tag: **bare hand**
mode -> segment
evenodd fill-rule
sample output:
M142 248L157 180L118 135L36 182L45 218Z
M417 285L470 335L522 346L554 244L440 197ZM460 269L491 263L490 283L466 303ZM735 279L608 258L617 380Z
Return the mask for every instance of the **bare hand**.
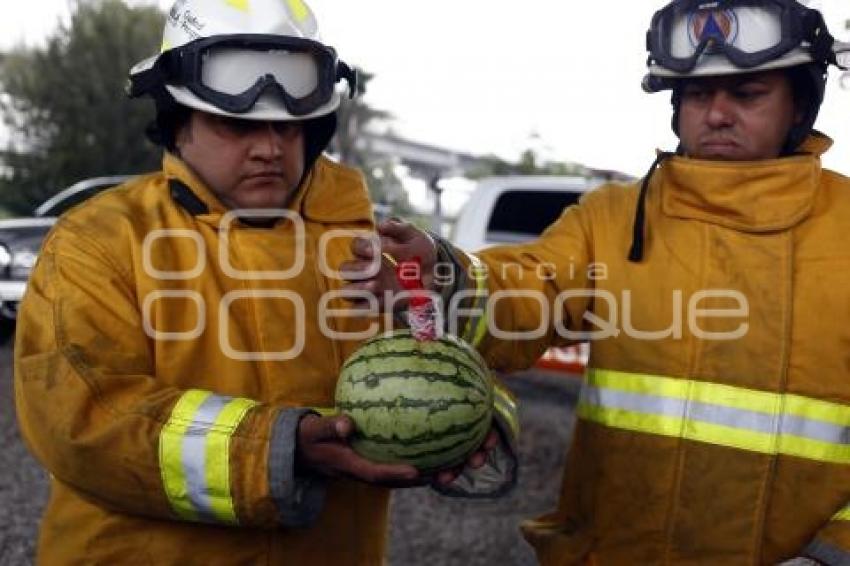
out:
M383 309L386 304L387 292L391 296L402 291L398 281L394 263L409 261L415 258L420 259L422 280L426 289L433 290L434 269L437 259L436 247L430 236L409 223L394 218L381 223L377 227L380 244L380 249L375 249L374 242L364 238L356 238L352 241L351 250L356 259L342 265L341 270L346 273L352 282L345 286L344 290L370 293L377 298L379 306ZM374 272L374 263L377 259L380 263L379 273L370 277L368 273L370 266ZM367 303L365 299L352 301L356 307L364 308ZM403 308L406 304L406 299L393 303L395 309Z
M498 429L492 428L482 444L476 451L469 456L464 464L456 467L438 472L433 479L433 483L442 486L447 486L453 482L462 474L465 467L473 469L477 469L483 466L486 462L490 452L498 446L500 439Z
M386 487L411 487L427 484L428 480L422 477L414 466L406 465L381 464L370 461L357 454L350 446L350 439L355 429L354 422L347 416L320 417L311 413L302 418L299 424L297 433L296 462L297 466L328 477L350 477L361 481Z

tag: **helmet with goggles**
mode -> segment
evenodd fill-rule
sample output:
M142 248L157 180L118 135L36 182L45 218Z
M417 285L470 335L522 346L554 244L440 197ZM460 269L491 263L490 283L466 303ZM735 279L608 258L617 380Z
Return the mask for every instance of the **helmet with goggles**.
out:
M215 114L252 120L308 120L333 113L339 105L341 97L334 86L341 80L347 80L351 97L356 91L356 73L338 58L335 50L320 41L315 16L302 0L177 0L169 12L166 22L161 53L137 64L130 72L129 93L131 97L151 95L160 107L172 103Z
M795 0L675 0L654 15L647 37L649 73L643 83L645 91L652 92L674 88L675 79L736 74L785 68L808 64L817 64L824 70L829 63L836 64L835 43L820 12L806 7Z

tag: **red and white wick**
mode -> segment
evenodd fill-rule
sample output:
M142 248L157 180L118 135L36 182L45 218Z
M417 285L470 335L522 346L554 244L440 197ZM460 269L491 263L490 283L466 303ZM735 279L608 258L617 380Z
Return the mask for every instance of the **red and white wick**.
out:
M419 341L430 341L437 340L441 335L441 328L437 320L437 310L431 297L425 288L422 279L421 258L415 257L411 260L399 262L395 268L398 281L404 290L410 293L409 304L407 314L408 324L414 338Z

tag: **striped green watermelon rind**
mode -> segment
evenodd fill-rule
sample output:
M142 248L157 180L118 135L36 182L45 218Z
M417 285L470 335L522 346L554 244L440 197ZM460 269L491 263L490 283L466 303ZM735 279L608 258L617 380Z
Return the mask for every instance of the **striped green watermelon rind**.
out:
M399 331L388 337L384 335L367 342L345 363L337 388L337 408L355 421L357 431L352 441L352 447L363 456L373 461L391 463L409 463L424 471L430 471L459 464L482 443L490 428L492 419L493 391L489 371L477 352L464 342L452 336L446 336L436 342L417 341L406 331Z

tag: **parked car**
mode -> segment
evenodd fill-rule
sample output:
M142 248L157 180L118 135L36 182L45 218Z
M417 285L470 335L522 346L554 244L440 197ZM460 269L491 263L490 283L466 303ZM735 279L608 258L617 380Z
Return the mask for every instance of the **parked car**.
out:
M452 238L453 243L462 249L473 251L497 245L522 243L536 238L559 217L565 208L577 203L583 194L599 186L605 180L580 177L546 176L506 176L485 178L479 182L456 222ZM570 374L581 374L585 369L589 354L589 344L584 343L563 348L550 348L536 364L536 368Z
M17 218L0 221L0 341L5 340L12 332L17 314L18 305L23 296L28 278L36 261L43 239L61 214L107 188L113 187L127 180L130 176L111 176L84 180L73 185L55 195L36 208L32 217Z

